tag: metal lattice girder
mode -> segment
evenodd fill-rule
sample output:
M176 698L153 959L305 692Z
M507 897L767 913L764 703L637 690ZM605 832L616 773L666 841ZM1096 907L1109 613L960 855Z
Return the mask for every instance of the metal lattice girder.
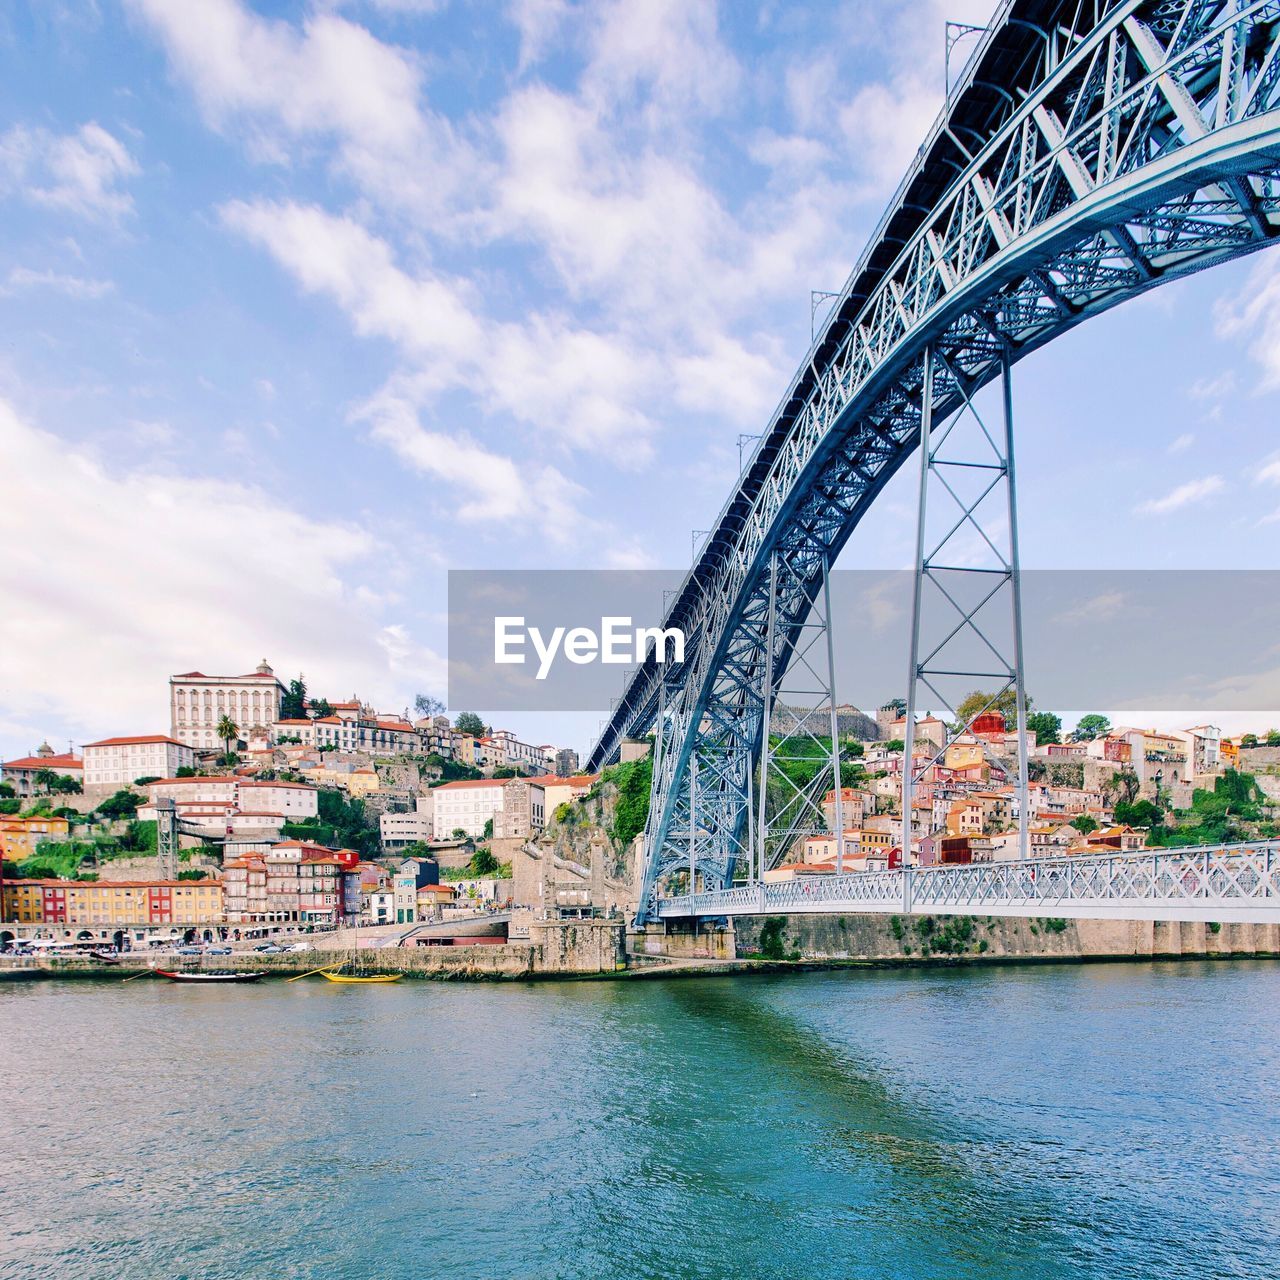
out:
M1268 842L1184 849L1094 853L1025 860L812 877L778 883L756 883L731 889L661 899L654 910L660 919L788 913L900 913L1175 921L1280 923L1280 844Z
M944 757L948 744L1012 693L1015 705L1019 854L1029 857L1027 724L1014 457L1013 402L1009 360L1003 359L997 416L979 406L944 357L926 348L920 438L921 469L902 773L903 861L911 863L911 832L917 786ZM917 715L922 698L943 710L955 728L917 753ZM932 420L932 382L939 375L957 379L962 403L950 420L935 427ZM966 717L959 713L963 700L981 686L987 699ZM981 739L994 771L1008 779L1007 764Z
M642 920L653 911L655 889L669 866L687 860L690 764L697 751L700 786L714 789L695 806L699 845L707 851L703 882L730 875L744 843L766 675L767 568L775 551L799 574L820 578L874 499L919 441L925 346L944 358L950 373L933 377L930 408L940 422L1004 368L1084 320L1164 282L1260 248L1280 233L1280 0L1011 0L997 15L797 373L663 621L686 632L686 662L664 696L663 747L646 842ZM658 716L660 677L652 660L632 676L589 760L594 769L614 758L622 736L649 731ZM784 649L800 620L782 600L774 617L774 635Z

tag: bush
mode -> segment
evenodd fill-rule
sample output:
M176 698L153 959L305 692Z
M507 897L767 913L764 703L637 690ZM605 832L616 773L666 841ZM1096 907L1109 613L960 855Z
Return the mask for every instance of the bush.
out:
M782 960L787 958L784 946L784 939L786 928L786 918L781 916L773 916L766 919L761 929L760 940L760 953L764 958L772 960Z
M144 799L126 788L118 791L97 805L97 813L99 817L109 820L132 819Z
M618 791L612 835L615 840L625 845L644 829L648 817L652 776L652 756L648 756L616 766L608 772L607 779L615 784Z

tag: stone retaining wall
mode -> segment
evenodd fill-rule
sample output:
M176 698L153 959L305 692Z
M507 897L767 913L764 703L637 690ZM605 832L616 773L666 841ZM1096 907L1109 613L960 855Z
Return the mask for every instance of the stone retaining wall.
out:
M850 915L786 916L782 942L785 954L808 960L835 959L882 961L959 958L1081 960L1155 957L1280 956L1280 925L1222 923L1216 930L1206 923L1031 919L984 917ZM759 951L761 930L767 917L746 917L735 920L737 952L740 957Z

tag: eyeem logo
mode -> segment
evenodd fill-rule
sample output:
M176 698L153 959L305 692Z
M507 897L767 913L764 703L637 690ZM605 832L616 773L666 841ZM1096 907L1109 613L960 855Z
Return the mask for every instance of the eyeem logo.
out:
M651 646L659 664L684 662L685 636L681 629L632 627L632 617L614 616L602 617L599 632L587 627L556 627L545 637L539 628L527 626L524 616L500 616L494 618L494 661L498 664L525 664L526 644L532 647L538 659L537 680L545 680L560 652L572 663L583 666L594 663L627 665L642 662Z

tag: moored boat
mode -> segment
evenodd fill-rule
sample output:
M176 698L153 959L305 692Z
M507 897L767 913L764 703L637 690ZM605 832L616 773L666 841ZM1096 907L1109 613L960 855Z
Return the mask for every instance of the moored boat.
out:
M339 971L323 970L321 975L331 982L342 983L386 983L398 981L404 975L400 974L371 974L367 975L351 974L345 974Z
M171 981L182 983L247 983L259 981L263 976L262 972L207 971L168 971L156 968L154 973Z

